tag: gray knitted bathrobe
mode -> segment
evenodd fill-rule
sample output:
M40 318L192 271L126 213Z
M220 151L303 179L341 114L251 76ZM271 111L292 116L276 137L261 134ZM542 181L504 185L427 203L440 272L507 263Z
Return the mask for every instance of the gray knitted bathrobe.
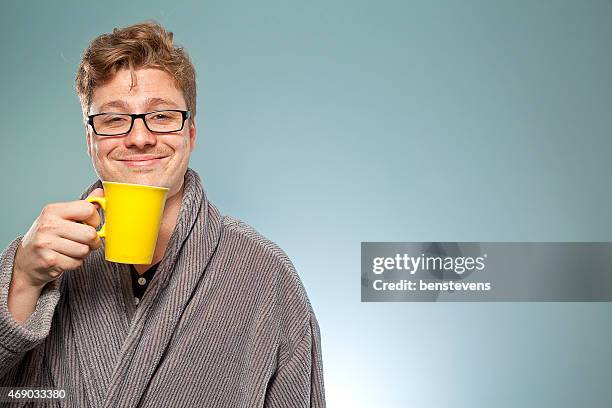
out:
M66 390L66 400L46 403L50 406L89 407L325 407L319 327L305 290L290 260L279 247L239 220L221 215L215 206L208 201L197 173L188 168L180 213L165 254L139 305L134 305L129 266L104 260L104 247L92 252L80 268L65 273L45 286L33 313L23 326L13 320L7 308L8 291L15 253L22 237L15 239L2 254L0 260L0 386L22 386L49 387ZM86 190L81 199L101 185L99 180Z

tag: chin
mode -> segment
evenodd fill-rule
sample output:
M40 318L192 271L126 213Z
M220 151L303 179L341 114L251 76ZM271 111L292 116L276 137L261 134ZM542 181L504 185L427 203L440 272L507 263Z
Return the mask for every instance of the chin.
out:
M153 172L142 172L142 171L135 174L131 175L126 182L135 184L139 184L152 186L163 187L167 187L167 181L165 177L161 177Z
M122 171L117 173L109 174L102 173L104 176L99 178L104 181L124 183L137 184L162 187L167 187L168 181L163 172L157 171L150 169L133 169L128 172Z

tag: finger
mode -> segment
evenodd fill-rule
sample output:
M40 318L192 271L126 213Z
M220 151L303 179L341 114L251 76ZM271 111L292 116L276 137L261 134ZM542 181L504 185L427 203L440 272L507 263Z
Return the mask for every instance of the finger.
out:
M94 227L76 222L59 219L54 228L54 233L59 236L67 239L87 245L94 249L99 247L99 237Z
M96 232L96 236L93 241L93 242L88 243L88 245L92 251L97 249L101 247L102 245L101 238L100 240L99 234L98 236Z
M76 201L50 204L46 206L42 213L53 215L65 220L83 221L93 216L97 211L95 205L84 200L78 200Z
M59 269L63 271L76 269L82 265L83 261L82 259L74 258L70 257L58 252L53 251L53 255L55 258L55 265L58 265L53 269L57 270Z
M91 248L87 245L60 237L57 237L52 243L50 249L62 254L71 258L80 259L84 259L91 253Z
M95 206L96 210L94 214L90 217L82 221L83 222L97 229L101 222L100 216L98 211L99 211L101 207L99 203L93 202L95 203L90 203ZM88 198L93 196L104 197L104 190L101 188L96 188L87 196Z
M91 216L84 220L82 222L94 228L98 228L100 226L101 220L100 216L97 210Z

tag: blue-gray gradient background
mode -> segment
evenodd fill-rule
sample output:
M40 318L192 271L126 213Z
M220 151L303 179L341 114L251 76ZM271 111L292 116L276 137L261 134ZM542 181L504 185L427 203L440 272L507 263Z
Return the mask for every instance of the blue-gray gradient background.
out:
M27 231L45 203L74 200L96 178L88 157L73 80L82 50L95 35L150 18L162 22L189 51L198 70L198 141L190 165L202 175L208 196L225 213L239 217L280 245L293 260L311 299L321 327L328 406L334 407L612 407L612 305L567 303L472 303L384 304L360 303L360 241L612 241L612 80L612 1L309 1L231 1L177 2L162 1L36 2L3 1L0 22L2 41L0 171L0 245Z

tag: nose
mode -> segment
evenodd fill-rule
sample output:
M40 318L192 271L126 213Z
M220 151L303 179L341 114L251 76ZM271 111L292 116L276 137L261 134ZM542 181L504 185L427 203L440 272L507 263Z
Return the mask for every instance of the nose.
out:
M145 148L147 146L154 146L157 140L156 136L147 129L144 122L144 119L138 117L134 122L131 131L124 138L124 142L126 147L135 147L141 149Z

